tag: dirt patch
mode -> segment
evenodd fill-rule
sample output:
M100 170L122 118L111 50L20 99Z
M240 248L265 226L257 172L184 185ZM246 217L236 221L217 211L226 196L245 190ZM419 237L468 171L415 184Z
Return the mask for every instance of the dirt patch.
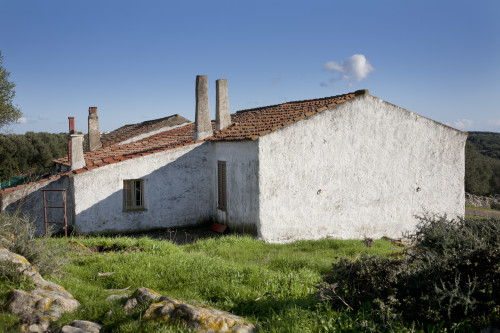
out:
M465 214L469 216L474 216L488 218L500 218L500 211L494 211L478 209L466 208L465 210Z
M139 251L143 250L139 247L126 247L120 246L116 243L109 246L106 245L90 246L86 248L92 252L100 253L101 252L114 252L127 253Z
M227 231L223 234L216 232L211 230L211 225L206 226L185 228L171 228L138 233L128 234L126 236L139 238L144 236L155 239L160 240L168 240L180 245L193 243L200 239L213 238L218 238L232 233Z

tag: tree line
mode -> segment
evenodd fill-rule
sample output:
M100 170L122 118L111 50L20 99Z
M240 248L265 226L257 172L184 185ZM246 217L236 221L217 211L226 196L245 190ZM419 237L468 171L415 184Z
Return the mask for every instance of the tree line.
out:
M465 166L466 170L465 185L465 190L470 193L481 195L485 195L500 194L500 133L484 132L469 132L469 136L467 141L465 155Z
M0 180L4 181L8 180L14 176L19 176L29 174L36 174L48 172L52 169L52 160L65 156L67 156L68 144L68 133L63 133L55 134L43 132L40 133L28 132L24 135L18 134L0 134Z

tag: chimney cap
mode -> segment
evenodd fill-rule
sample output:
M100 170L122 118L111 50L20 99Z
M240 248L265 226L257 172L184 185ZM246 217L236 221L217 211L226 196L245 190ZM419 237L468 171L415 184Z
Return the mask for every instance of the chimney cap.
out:
M89 107L89 114L92 114L97 113L97 107L95 106L91 107Z

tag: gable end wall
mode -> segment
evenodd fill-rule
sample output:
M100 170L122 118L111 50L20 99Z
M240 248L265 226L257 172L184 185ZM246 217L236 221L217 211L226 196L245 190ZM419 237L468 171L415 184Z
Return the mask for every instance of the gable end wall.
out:
M464 151L466 134L368 95L362 96L310 117L260 138L259 150L260 222L259 235L264 241L287 242L299 239L314 239L328 237L345 238L379 237L383 236L400 237L404 231L412 230L417 222L416 215L429 214L446 214L451 217L464 215Z

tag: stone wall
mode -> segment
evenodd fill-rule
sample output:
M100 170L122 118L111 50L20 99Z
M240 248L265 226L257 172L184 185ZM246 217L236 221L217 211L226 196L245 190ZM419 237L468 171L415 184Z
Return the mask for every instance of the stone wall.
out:
M495 198L492 196L487 197L485 196L480 196L468 193L466 193L465 196L465 204L468 205L476 207L486 207L490 208L492 203L496 203L500 204L500 197Z

